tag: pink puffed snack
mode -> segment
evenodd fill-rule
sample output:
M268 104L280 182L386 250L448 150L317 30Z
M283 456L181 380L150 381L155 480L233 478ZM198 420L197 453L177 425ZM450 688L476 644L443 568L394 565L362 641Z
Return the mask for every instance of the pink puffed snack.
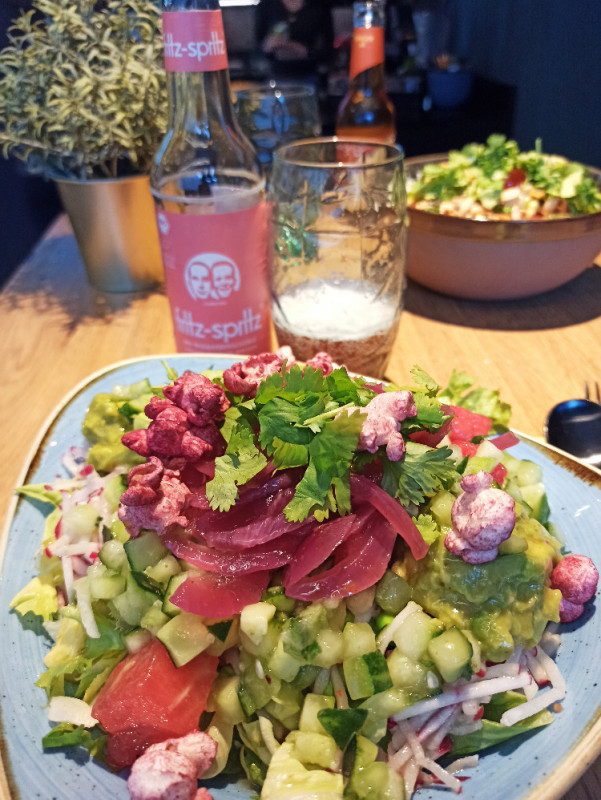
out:
M581 555L571 554L565 557L554 568L551 577L551 588L561 590L562 598L560 605L560 621L565 622L571 622L578 618L584 610L584 603L590 600L596 593L598 582L598 571L589 557Z
M499 489L491 488L494 479L491 474L481 470L476 474L465 475L461 481L461 486L464 491L454 502L451 513L453 529L445 538L445 545L448 550L470 564L479 564L494 560L498 553L498 546L510 536L515 524L515 502L510 495Z

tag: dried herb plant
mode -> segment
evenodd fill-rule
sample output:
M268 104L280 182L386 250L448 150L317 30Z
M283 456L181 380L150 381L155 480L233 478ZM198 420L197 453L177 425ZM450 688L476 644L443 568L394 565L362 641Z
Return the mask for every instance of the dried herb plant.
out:
M9 29L9 45L0 52L0 147L4 157L12 154L26 161L29 170L55 178L90 179L148 172L166 126L167 98L163 58L160 3L154 0L33 0L31 11L22 13Z

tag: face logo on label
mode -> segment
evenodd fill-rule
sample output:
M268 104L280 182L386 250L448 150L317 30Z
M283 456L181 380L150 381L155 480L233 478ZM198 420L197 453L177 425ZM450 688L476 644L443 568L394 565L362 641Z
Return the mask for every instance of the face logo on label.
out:
M234 261L222 254L212 253L203 253L195 256L189 260L185 268L184 278L187 291L193 299L204 300L210 299L217 300L225 300L234 292L238 291L240 287L240 276L238 268Z
M170 227L169 222L165 215L159 212L157 216L158 225L160 232L164 235L168 235Z

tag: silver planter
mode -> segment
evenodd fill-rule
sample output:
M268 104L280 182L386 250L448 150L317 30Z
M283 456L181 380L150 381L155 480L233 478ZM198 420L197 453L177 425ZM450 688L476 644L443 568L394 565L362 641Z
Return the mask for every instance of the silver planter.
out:
M135 176L126 178L79 181L75 180L57 180L56 184L65 210L69 216L90 283L99 290L110 292L126 292L152 289L163 279L163 268L153 203L148 176Z

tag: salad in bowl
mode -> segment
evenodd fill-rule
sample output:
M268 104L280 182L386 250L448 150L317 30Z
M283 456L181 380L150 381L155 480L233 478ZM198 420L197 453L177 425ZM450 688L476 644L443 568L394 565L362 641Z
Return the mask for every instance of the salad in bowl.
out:
M560 531L551 522L540 466L510 455L517 438L506 429L510 411L495 392L474 388L463 373L455 373L446 389L417 367L408 386L387 385L350 374L323 353L302 365L285 349L242 360L223 370L177 373L168 366L162 386L144 380L95 395L81 424L88 446L69 450L63 459L70 476L21 487L20 494L48 507L35 577L10 604L23 619L35 614L52 640L37 685L47 694L50 727L42 742L46 749L79 746L124 776L132 800L209 798L217 776L229 782L241 774L250 791L264 800L295 798L409 798L422 787L440 783L457 793L482 750L552 723L567 688L555 662L560 622L576 620L596 591L598 572L586 555L566 554Z

